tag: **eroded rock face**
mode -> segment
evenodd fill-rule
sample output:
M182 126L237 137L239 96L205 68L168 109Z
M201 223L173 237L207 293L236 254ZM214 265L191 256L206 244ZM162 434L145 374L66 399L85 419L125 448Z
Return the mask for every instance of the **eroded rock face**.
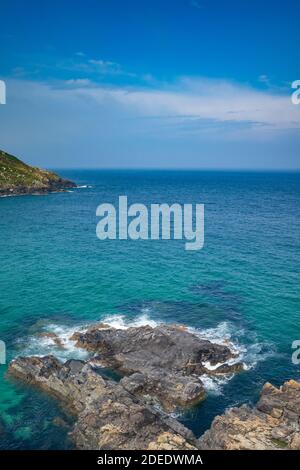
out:
M78 347L84 348L97 354L97 358L102 365L114 369L126 376L120 381L124 387L133 394L155 399L167 411L171 411L177 408L192 405L204 399L205 393L201 378L202 374L227 374L242 369L242 364L238 363L230 365L226 362L234 357L233 353L227 346L214 344L207 340L202 339L180 326L162 325L154 328L146 326L121 330L100 325L90 327L85 333L75 333L72 339L76 341ZM221 363L225 363L212 371L205 368L205 363L209 363L213 366Z
M263 388L260 399L254 408L245 405L227 410L223 415L215 418L211 427L198 441L192 433L177 421L153 406L153 398L158 399L166 409L172 408L173 395L182 406L191 403L192 397L197 401L202 392L202 384L197 383L197 377L175 373L171 367L165 371L160 367L156 370L150 361L151 367L143 372L134 372L124 377L118 382L102 377L97 366L97 357L86 361L70 360L63 364L54 356L18 358L10 364L9 373L52 394L67 406L78 418L71 434L78 449L119 449L168 450L209 449L241 450L248 449L300 449L300 383L291 380L278 389L267 382ZM178 356L175 362L179 364L183 356ZM129 353L133 350L127 344Z
M225 362L234 356L229 348L223 345L214 344L207 340L203 340L190 332L176 326L168 325L162 325L154 328L147 326L124 329L90 327L85 333L76 333L77 345L100 354L102 359L106 364L127 374L138 372L150 367L181 371L187 375L194 373L199 375L206 371L202 363L208 361L213 365Z
M183 327L164 325L153 328L149 326L119 330L102 323L91 327L83 333L78 331L72 338L78 345L94 353L87 361L70 360L62 364L55 356L18 358L11 363L9 373L41 388L60 399L78 418L71 434L77 447L85 449L185 449L196 448L197 441L193 434L177 421L153 405L158 405L166 411L172 411L179 407L191 406L203 399L205 395L200 375L211 372L204 365L218 366L211 373L232 373L239 365L231 365L226 362L233 358L233 352L226 346L218 345L199 338ZM106 378L100 373L103 366L122 374L119 382ZM56 345L60 345L57 336L49 331L42 334L52 338Z
M205 398L205 392L201 381L196 377L188 377L177 374L167 373L160 369L156 371L151 369L148 374L136 373L124 378L120 382L126 390L135 395L143 397L150 404L159 403L164 410L169 412L173 411L177 408L183 408L197 403Z
M233 408L228 410L224 415L216 417L213 422L210 429L199 439L199 445L201 449L248 450L255 449L259 450L294 449L300 450L300 383L292 380L287 382L281 387L277 388L267 382L263 387L260 399L255 408L244 405L239 408Z
M78 417L75 426L71 433L77 448L82 449L161 449L183 450L196 448L196 440L192 433L177 421L150 407L145 403L130 393L120 384L104 378L95 371L89 363L77 360L69 360L64 364L52 356L41 357L18 358L11 363L9 370L10 374L51 393L62 401Z

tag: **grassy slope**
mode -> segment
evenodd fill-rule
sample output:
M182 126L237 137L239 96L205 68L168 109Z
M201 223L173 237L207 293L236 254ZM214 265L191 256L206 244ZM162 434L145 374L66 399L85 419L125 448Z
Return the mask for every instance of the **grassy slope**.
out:
M27 165L17 158L5 152L0 150L0 192L22 192L43 191L62 188L64 185L67 187L73 186L70 182L63 180L57 175L51 172Z

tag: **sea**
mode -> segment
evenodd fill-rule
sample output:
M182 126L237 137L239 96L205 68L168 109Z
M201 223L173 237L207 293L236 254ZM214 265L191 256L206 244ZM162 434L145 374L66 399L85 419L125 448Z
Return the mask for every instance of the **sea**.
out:
M76 348L69 338L73 332L94 322L103 321L119 328L149 324L153 326L163 323L183 324L200 337L231 346L244 364L244 372L216 379L208 376L202 378L208 395L202 403L186 411L179 411L175 416L198 436L208 429L213 419L227 408L256 402L263 384L268 381L278 386L288 379L300 380L300 366L292 360L293 342L300 339L300 173L284 172L121 170L69 170L58 170L62 176L77 182L77 188L61 193L0 198L0 340L6 344L6 364L0 365L0 449L70 449L73 445L68 436L74 420L53 398L6 375L8 364L15 356L53 354L63 360L73 357L84 358L86 353ZM111 203L117 206L119 195L126 195L129 203L205 204L205 239L203 248L197 252L184 250L185 240L99 240L96 235L96 209L99 204ZM64 344L62 349L44 332L54 331Z

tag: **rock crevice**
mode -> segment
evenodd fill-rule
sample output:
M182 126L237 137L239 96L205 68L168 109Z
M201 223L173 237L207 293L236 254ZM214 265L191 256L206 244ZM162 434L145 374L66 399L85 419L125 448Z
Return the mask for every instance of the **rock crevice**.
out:
M148 326L121 330L98 324L71 336L78 346L91 352L91 357L84 361L71 359L63 363L53 356L37 357L19 357L12 361L9 368L10 374L55 396L77 417L71 435L78 449L121 449L164 450L224 449L228 450L247 449L300 449L300 382L288 381L280 389L265 383L260 399L254 408L244 405L239 408L228 409L223 415L215 418L210 429L197 440L192 432L167 413L171 411L193 405L204 399L205 394L201 376L208 373L215 374L233 373L242 369L242 365L229 347L204 340L182 327L163 325L153 328ZM121 373L121 379L117 382L102 373L104 366ZM207 369L208 363L212 366L211 370Z
M199 448L206 449L241 450L257 450L300 449L300 383L291 380L283 384L279 389L267 382L263 387L260 399L254 408L244 405L238 408L232 408L226 411L224 415L215 417L210 429L199 439Z

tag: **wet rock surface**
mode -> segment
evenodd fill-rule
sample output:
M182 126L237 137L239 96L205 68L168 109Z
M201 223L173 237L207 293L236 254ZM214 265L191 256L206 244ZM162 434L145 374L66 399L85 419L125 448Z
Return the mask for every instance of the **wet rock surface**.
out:
M130 393L120 384L104 378L95 371L90 364L77 360L69 360L64 364L53 356L18 358L11 363L9 373L48 392L60 400L70 411L76 415L77 420L71 434L77 449L176 449L196 449L196 440L192 433L174 419L149 406Z
M235 357L229 347L212 343L193 334L184 327L176 325L146 326L131 328L125 330L112 328L108 324L99 323L82 332L76 332L71 338L78 347L84 348L91 352L91 357L85 361L71 359L62 364L55 356L35 357L20 357L11 362L9 373L54 395L78 418L71 434L76 446L85 449L196 449L197 441L194 435L174 418L166 414L177 409L193 405L204 399L205 393L200 375L209 373L203 363L219 366L219 362L227 364L226 374L236 369L236 364L231 366L225 362ZM121 375L119 381L115 381L101 373L104 367ZM49 337L59 345L59 338L51 332L44 332L43 336Z
M203 399L205 394L201 374L231 374L242 367L229 347L212 343L193 334L183 327L164 325L153 328L149 326L119 330L104 324L97 324L82 332L75 333L72 338L79 346L91 351L92 357L84 361L72 359L62 363L55 356L35 357L19 357L10 363L9 374L44 390L59 399L76 418L76 422L70 434L78 449L146 449L153 450L224 449L232 450L243 449L300 449L300 383L293 381L286 382L280 389L267 383L263 388L260 399L255 407L244 406L229 409L221 416L215 418L209 430L198 441L193 433L167 413L171 411L193 405ZM117 381L102 373L104 367L121 375Z
M141 327L124 330L115 329L105 324L97 324L83 332L74 333L73 338L77 345L92 352L92 357L84 361L72 359L62 363L55 356L35 357L20 357L11 362L8 373L49 393L59 399L76 418L76 422L70 434L78 449L127 449L160 450L223 449L233 450L244 449L300 449L300 383L291 380L278 389L267 382L263 388L260 399L255 407L244 406L229 409L222 415L215 418L209 430L197 440L192 432L167 413L179 407L183 408L198 402L204 398L204 389L201 380L201 374L213 374L233 373L241 368L229 347L212 343L202 339L180 326ZM102 373L104 367L121 375L117 381Z
M229 374L242 369L242 363L229 364L227 361L234 359L234 355L228 346L216 344L200 338L183 327L176 325L161 325L154 328L146 326L122 330L99 325L93 326L83 333L76 333L72 336L78 347L84 348L97 354L99 361L103 366L112 368L125 376L121 382L125 389L136 395L147 396L155 400L167 411L171 411L177 408L192 405L204 399L205 393L201 378L202 374ZM225 364L213 370L209 370L204 366L208 363L213 366L220 364Z
M224 415L218 416L214 419L210 429L199 439L198 444L201 449L247 450L267 450L300 449L300 383L290 380L281 387L277 388L267 382L263 387L260 399L254 408L244 405L238 408L233 408L226 411Z

